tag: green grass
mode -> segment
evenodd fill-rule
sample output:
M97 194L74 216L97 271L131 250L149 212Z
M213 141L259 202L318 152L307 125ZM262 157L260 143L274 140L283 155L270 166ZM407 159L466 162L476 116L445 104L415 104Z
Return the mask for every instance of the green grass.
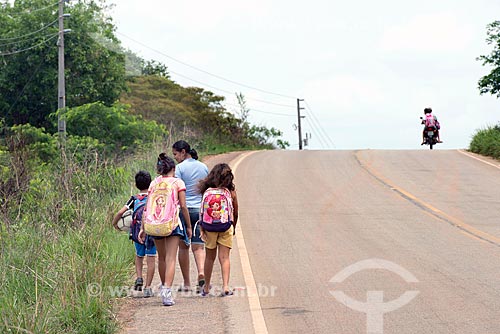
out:
M124 167L106 165L72 166L67 194L56 184L62 179L58 170L42 169L32 179L30 188L24 194L18 217L13 223L0 222L2 253L0 263L0 333L112 333L118 328L111 310L121 287L131 285L134 256L134 249L126 233L119 233L112 228L111 219L128 198L134 184L135 171L146 166L154 166L151 161L136 160L123 163ZM96 293L95 286L102 288L101 293Z
M500 160L500 123L495 126L490 126L484 129L477 130L472 139L469 149L472 152L495 158Z
M8 219L1 218L0 227L0 333L113 333L119 328L112 311L119 298L133 282L134 258L134 248L126 233L116 232L111 225L112 217L136 190L134 176L138 170L148 170L153 177L157 154L162 151L170 153L171 143L163 143L154 149L139 153L116 164L92 158L85 163L69 162L64 174L58 166L62 164L38 166L31 176L28 189L24 192L19 206L10 208ZM200 158L204 155L228 152L231 147L222 147L207 141L199 150Z

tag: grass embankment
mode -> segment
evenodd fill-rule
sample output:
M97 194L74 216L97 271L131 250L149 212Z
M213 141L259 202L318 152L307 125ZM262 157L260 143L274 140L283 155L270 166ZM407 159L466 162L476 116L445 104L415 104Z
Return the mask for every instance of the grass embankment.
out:
M127 162L123 168L103 163L90 166L73 166L68 168L70 176L66 175L69 186L64 190L60 183L63 178L60 170L45 168L43 172L39 171L31 179L28 190L24 194L15 220L1 222L0 239L1 252L0 267L0 333L113 333L117 326L112 313L115 298L127 290L121 287L133 284L131 274L133 268L134 250L129 243L127 233L117 233L111 226L111 218L127 199L128 194L135 191L134 176L137 170L144 169L152 172L153 160L142 159Z
M137 154L118 165L105 161L101 162L81 163L70 162L63 173L59 163L38 166L31 175L29 185L22 195L19 205L0 221L0 333L113 333L119 328L112 312L118 297L125 296L129 286L133 285L134 249L126 233L119 233L112 228L111 221L113 216L136 190L134 176L138 170L148 170L153 176L158 149L152 153ZM200 156L227 152L228 147L212 145L208 139Z
M477 153L483 155L492 157L500 160L500 123L495 126L490 126L484 129L478 130L474 135L470 144L469 148L471 152Z

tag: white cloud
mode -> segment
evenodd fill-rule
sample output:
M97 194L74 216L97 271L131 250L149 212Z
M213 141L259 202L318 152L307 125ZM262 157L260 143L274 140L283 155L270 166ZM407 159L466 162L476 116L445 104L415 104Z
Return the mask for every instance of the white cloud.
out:
M386 97L382 88L377 81L367 78L363 78L350 75L340 75L332 77L318 80L308 81L305 86L304 96L310 96L314 98L315 103L319 104L328 105L335 112L342 113L348 112L355 114L366 108L376 105L381 105L386 101Z
M381 49L387 53L396 52L417 52L423 54L427 52L434 55L440 52L447 53L451 53L466 49L472 38L471 33L472 29L462 22L456 14L446 13L435 13L431 14L417 16L402 24L398 25L394 25L386 29L381 39L380 44Z

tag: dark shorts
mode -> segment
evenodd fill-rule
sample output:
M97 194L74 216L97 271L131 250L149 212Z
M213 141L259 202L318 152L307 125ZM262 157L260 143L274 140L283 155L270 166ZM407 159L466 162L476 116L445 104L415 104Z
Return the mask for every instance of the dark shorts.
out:
M192 236L191 240L187 239L187 235L181 237L182 242L183 240L187 247L191 244L197 244L204 245L205 243L201 238L200 224L197 224L199 217L200 209L198 208L188 208L189 213L190 217L192 232ZM180 216L184 229L186 229L186 226L184 218L182 214Z

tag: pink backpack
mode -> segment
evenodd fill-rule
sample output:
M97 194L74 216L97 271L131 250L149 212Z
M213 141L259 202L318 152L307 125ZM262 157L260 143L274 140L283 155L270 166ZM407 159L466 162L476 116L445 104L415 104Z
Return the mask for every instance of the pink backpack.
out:
M228 230L231 226L233 222L233 210L232 197L230 191L225 188L208 188L203 195L200 215L202 227L207 231L212 232L223 232Z
M425 126L428 127L436 127L436 121L432 113L427 113L425 116Z
M179 213L179 208L177 194L177 190L174 186L178 179L171 177L164 177L160 176L153 181L150 187L145 211L143 215L143 223L145 233L152 236L169 236L176 227L180 226Z

